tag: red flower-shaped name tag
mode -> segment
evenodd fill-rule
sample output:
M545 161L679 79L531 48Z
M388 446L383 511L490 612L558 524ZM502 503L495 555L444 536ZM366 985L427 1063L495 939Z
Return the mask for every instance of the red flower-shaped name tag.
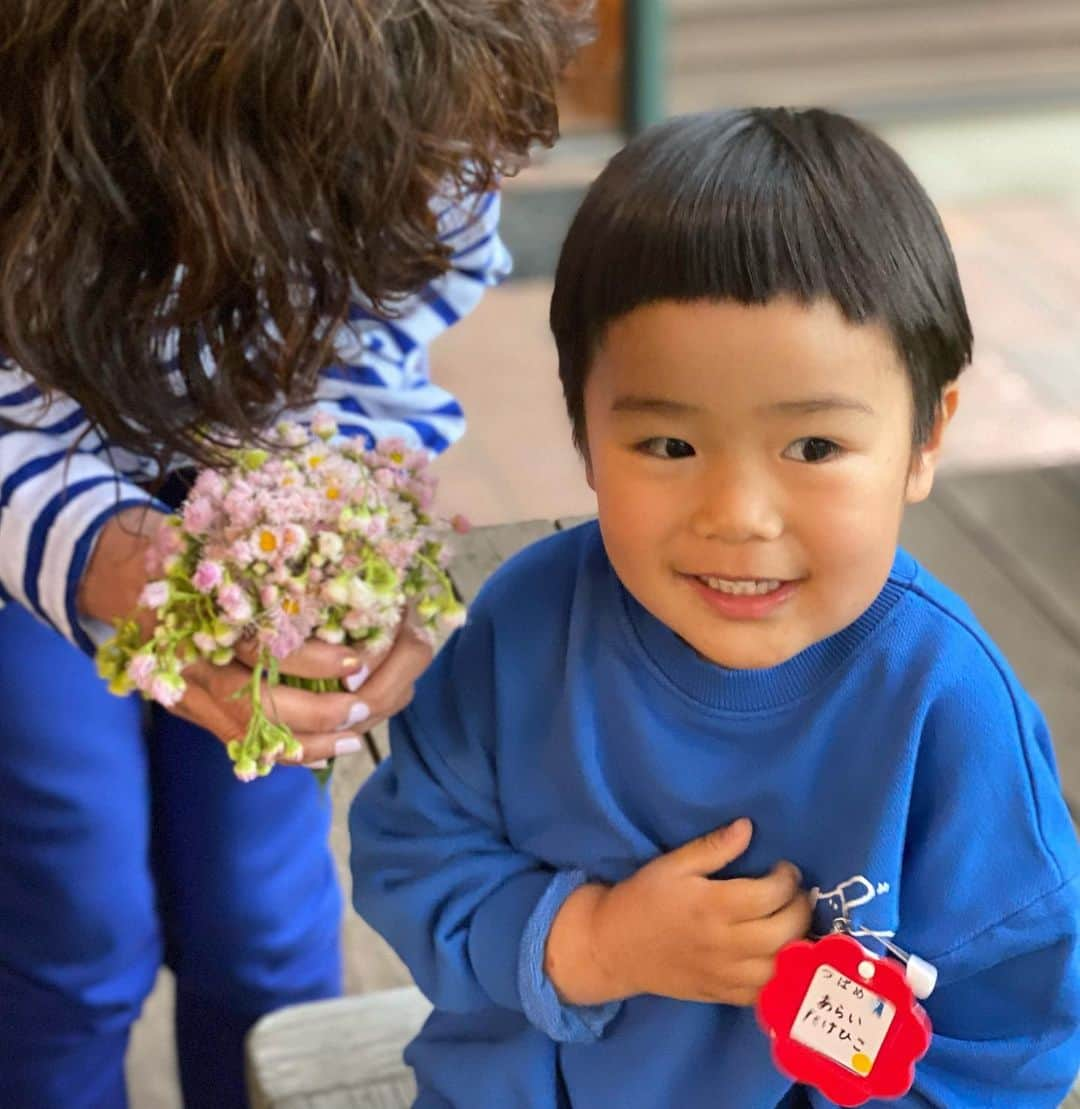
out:
M873 955L849 935L836 934L816 942L799 941L786 945L778 954L776 973L759 996L756 1013L760 1024L771 1039L773 1060L780 1071L798 1082L813 1086L838 1106L857 1107L872 1098L895 1099L909 1091L914 1079L914 1065L929 1049L932 1025L906 982L902 967L895 961Z

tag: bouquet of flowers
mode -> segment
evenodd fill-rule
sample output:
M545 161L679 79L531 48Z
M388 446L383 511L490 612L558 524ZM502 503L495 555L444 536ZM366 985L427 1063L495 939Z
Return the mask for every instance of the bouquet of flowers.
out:
M317 415L310 430L289 422L277 425L265 448L235 450L229 468L201 470L182 508L158 530L148 558L149 580L139 604L155 612L156 624L148 640L134 619L118 622L116 635L98 649L97 664L111 691L122 696L134 690L168 708L185 694L184 668L197 659L228 665L240 638L252 641L258 660L243 693L251 698L251 718L245 737L227 745L237 776L246 781L270 772L277 756L298 757L302 749L289 730L266 715L260 694L264 679L271 686L282 680L314 691L341 688L336 680L321 682L280 676L278 663L313 635L332 644L348 642L375 649L389 640L410 603L429 633L463 623L464 610L445 571L450 553L444 538L451 525L431 513L435 479L426 473L427 455L397 440L385 440L370 450L348 440L334 442L338 427L329 416Z

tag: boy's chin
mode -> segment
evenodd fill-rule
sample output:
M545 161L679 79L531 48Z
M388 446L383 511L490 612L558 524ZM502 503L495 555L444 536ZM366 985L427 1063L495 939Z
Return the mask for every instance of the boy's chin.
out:
M790 660L812 643L800 644L772 642L734 642L730 640L722 643L708 642L699 637L689 639L682 637L703 660L728 670L764 670L778 666Z

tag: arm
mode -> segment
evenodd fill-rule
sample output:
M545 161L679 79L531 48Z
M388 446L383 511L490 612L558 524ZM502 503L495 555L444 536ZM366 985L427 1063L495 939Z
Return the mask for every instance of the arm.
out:
M513 847L503 823L496 782L492 733L491 637L475 619L451 639L419 685L413 705L391 723L392 754L358 793L350 814L354 906L396 948L424 992L437 1007L452 1011L472 1011L498 1006L520 1012L557 1039L595 1039L618 1007L561 1007L540 969L548 921L584 877L577 871L557 871Z
M886 1104L907 1109L1057 1109L1066 1096L1080 1068L1080 957L1076 943L1078 880L1073 880L935 962L939 971L939 986L925 1004L934 1027L930 1051L917 1066L915 1084L906 1097ZM814 1091L810 1099L816 1109L832 1105ZM877 1100L867 1104L885 1107Z
M47 407L33 381L10 363L0 363L0 600L15 600L89 654L112 630L104 621L115 615L98 590L87 608L79 587L105 529L110 535L110 559L114 551L125 567L141 570L140 559L132 555L137 545L124 531L142 525L145 508L156 504L137 484L120 476L119 465L135 476L150 477L148 472L139 472L138 461L124 452L108 453L76 403L60 395Z
M405 301L393 318L383 318L360 303L354 306L349 323L340 330L335 341L337 362L324 372L315 405L294 412L292 416L306 422L319 408L333 415L343 435L370 438L399 437L436 455L459 438L465 427L461 408L449 393L429 381L428 345L475 308L487 289L499 283L510 272L510 257L498 234L500 199L496 192L457 203L437 202L439 234L451 249L451 269Z
M950 1109L1056 1109L1069 1090L1080 1064L1080 859L1075 832L1060 789L1044 718L995 654L979 649L959 659L952 684L929 709L924 727L908 816L898 944L929 959L939 970L939 986L924 1005L935 1028L929 1052L917 1066L914 1090L901 1103L908 1107L946 1106Z
M1075 1080L1080 1062L1080 956L1077 945L1078 883L1076 878L938 961L943 985L926 1003L936 1030L929 1053L918 1069L914 1105L943 1105L964 1109L992 1105L1010 1109L1057 1109Z

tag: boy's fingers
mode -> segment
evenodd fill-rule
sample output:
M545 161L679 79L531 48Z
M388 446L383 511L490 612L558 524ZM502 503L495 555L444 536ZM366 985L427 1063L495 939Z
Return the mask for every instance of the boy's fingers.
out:
M775 957L769 956L758 956L741 961L732 968L733 985L753 992L755 996L774 975L776 963Z
M801 879L800 871L788 861L781 861L765 876L754 879L748 878L728 879L723 882L722 894L731 922L737 922L756 920L771 916L789 904L799 891Z
M686 875L708 876L723 869L745 852L749 845L752 835L752 824L747 818L741 818L726 826L714 830L687 843L662 857L664 865L674 867Z
M746 922L738 926L741 933L741 948L748 955L772 955L787 943L805 937L810 927L812 919L809 897L801 893L795 897L784 907L766 919Z

